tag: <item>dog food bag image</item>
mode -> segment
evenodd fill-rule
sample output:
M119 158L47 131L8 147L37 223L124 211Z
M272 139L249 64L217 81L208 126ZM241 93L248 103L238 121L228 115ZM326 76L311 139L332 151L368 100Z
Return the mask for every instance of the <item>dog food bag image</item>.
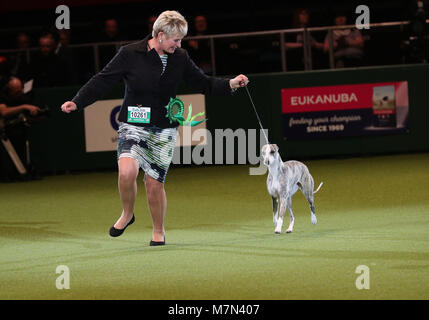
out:
M396 127L396 111L395 92L395 88L392 84L388 86L381 86L373 88L373 123L374 127Z

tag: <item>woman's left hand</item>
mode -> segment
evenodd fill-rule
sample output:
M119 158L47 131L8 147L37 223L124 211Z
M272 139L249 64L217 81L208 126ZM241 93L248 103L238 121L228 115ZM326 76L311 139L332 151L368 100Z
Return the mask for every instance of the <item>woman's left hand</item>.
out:
M235 89L246 86L249 82L248 78L244 75L241 74L239 75L233 79L232 78L229 82L231 89Z

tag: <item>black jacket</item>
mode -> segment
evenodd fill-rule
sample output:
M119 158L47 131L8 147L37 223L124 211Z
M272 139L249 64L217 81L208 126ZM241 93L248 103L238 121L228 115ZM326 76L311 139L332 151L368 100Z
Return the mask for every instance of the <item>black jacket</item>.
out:
M186 50L179 48L172 54L168 54L166 70L162 74L162 62L155 49L148 51L147 43L150 38L150 35L141 41L121 47L119 51L103 70L90 79L79 91L72 100L77 105L78 109L82 109L103 97L120 79L124 79L125 85L125 94L118 121L127 122L127 114L128 106L136 106L151 107L151 115L150 124L131 123L140 126L150 126L154 125L161 128L176 127L177 123L170 124L170 120L166 116L166 108L171 98L175 98L180 81L184 81L199 92L208 95L230 95L232 91L229 85L229 80L207 76L196 65L189 56Z

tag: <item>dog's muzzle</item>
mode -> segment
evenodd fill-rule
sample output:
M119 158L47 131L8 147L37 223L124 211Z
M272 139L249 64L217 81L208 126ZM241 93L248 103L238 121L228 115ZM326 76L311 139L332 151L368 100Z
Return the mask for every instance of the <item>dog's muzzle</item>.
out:
M268 158L263 157L263 164L267 166L269 166L270 162Z

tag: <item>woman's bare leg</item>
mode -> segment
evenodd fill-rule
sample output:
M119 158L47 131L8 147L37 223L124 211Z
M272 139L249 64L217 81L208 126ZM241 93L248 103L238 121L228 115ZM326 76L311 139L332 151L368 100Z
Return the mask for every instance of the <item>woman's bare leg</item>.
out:
M132 158L123 157L118 160L119 173L118 176L118 185L120 196L122 203L123 207L123 211L120 217L115 224L113 228L119 229L123 229L132 218L134 211L134 205L137 193L137 184L136 180L139 172L139 166L136 160Z
M164 184L151 177L147 174L145 177L145 184L148 202L150 212L152 217L153 223L153 228L152 241L165 241L164 236L165 232L164 225L164 220L166 215L167 203L166 195L164 187Z

